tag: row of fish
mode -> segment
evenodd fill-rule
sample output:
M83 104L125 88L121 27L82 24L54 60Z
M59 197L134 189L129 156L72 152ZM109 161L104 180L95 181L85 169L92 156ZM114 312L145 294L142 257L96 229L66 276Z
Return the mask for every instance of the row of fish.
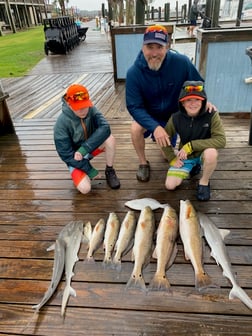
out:
M63 294L61 312L62 317L70 295L76 296L76 292L71 286L71 280L74 274L73 269L75 264L78 260L78 252L82 241L88 242L88 249L85 264L94 262L94 255L103 242L104 252L103 265L107 268L113 268L120 272L122 257L132 249L132 260L134 264L133 270L125 288L136 287L146 291L146 286L143 275L143 270L148 264L153 256L157 261L156 271L149 285L149 290L170 290L170 284L165 272L173 263L177 253L177 238L179 232L184 248L185 258L191 261L195 274L195 287L200 291L208 287L216 287L204 269L202 262L202 234L211 248L211 254L222 268L224 274L231 282L233 287L228 298L238 298L252 310L252 301L242 288L238 285L233 274L224 241L224 237L228 234L229 230L219 230L211 220L205 215L196 211L189 200L180 200L179 220L174 209L167 204L153 204L154 199L148 199L147 206L140 202L137 209L141 210L138 221L134 211L129 210L121 223L115 212L110 213L106 223L103 218L98 221L93 229L90 222L84 224L80 222L70 222L60 233L54 245L50 249L55 249L53 272L51 283L40 303L33 307L37 313L52 296L58 286L65 268L66 285ZM155 206L163 208L163 213L156 231L154 212ZM156 244L154 244L154 237L156 232Z

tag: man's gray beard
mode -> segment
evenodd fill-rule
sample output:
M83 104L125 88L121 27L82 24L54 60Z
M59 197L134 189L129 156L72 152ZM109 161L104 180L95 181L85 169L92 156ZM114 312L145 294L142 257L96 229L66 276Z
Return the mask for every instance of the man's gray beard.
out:
M162 62L158 63L160 64L151 65L149 62L148 65L149 69L154 71L158 71L160 68L162 64Z

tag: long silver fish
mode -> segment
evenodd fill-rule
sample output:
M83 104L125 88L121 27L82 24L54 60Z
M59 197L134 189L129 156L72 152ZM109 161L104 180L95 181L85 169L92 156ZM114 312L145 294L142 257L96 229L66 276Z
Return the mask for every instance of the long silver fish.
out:
M117 271L121 271L121 260L122 256L126 254L132 248L134 241L134 236L136 225L136 217L134 211L128 211L124 218L124 219L121 225L118 238L116 242L115 249L115 254L113 260L113 264Z
M60 281L61 280L65 265L66 243L66 239L69 235L69 231L71 228L74 222L70 222L61 230L56 240L56 242L51 245L47 250L48 251L54 250L54 257L53 272L50 284L41 301L39 304L33 306L32 308L36 310L35 312L37 312L47 303L54 293L57 288Z
M204 269L202 262L202 241L201 230L196 211L189 200L180 200L179 228L180 234L184 247L185 256L186 260L190 260L193 266L195 273L195 286L198 290L202 290L204 288L212 286L212 282L211 279Z
M137 199L131 200L126 202L125 205L133 210L142 210L147 206L148 206L153 210L155 210L159 208L163 208L168 205L166 204L162 204L156 200L152 198L140 198L142 199Z
M103 264L106 268L112 265L112 255L116 241L117 240L120 228L120 222L118 216L113 212L111 213L110 213L107 221L106 226L104 237L104 249L105 253L104 257Z
M153 278L150 283L149 289L154 290L170 290L170 284L167 278L166 274L166 270L170 267L174 260L176 256L177 252L177 246L176 241L178 234L178 220L176 212L172 207L166 206L164 209L158 228L157 233L156 245L155 249L153 253L153 257L157 259L157 268Z
M134 267L131 276L126 285L126 289L133 287L140 288L146 292L146 287L142 272L143 268L149 263L152 251L153 243L153 236L155 228L155 224L154 215L152 209L148 206L141 211L137 224L133 249L132 254L132 259L134 262Z
M87 263L91 263L95 261L94 258L94 254L101 245L103 241L104 237L105 227L105 223L104 219L101 218L96 224L92 232L90 232L89 237L89 239L88 250L86 258L84 262Z
M65 265L65 274L66 278L65 282L66 282L62 300L61 313L62 317L64 315L66 306L70 295L75 297L77 292L72 288L71 284L71 280L74 275L73 270L75 263L79 260L78 256L78 252L80 248L81 243L83 239L83 222L78 221L76 222L72 222L68 227L68 234L64 238L66 244Z
M230 232L229 230L219 229L216 226L209 217L202 213L198 212L199 221L204 233L204 235L211 249L211 256L216 260L217 264L222 266L223 271L223 275L228 278L233 286L229 294L229 299L237 298L241 300L249 309L252 309L252 301L250 297L246 293L238 284L233 273L231 264L224 241L224 239Z
M49 286L42 299L39 304L35 305L31 308L35 309L36 314L46 303L47 303L54 293L57 288L60 281L61 280L64 268L65 254L65 241L63 240L60 237L56 240L55 244L48 249L46 250L50 250L54 249L54 258L53 271L51 281Z

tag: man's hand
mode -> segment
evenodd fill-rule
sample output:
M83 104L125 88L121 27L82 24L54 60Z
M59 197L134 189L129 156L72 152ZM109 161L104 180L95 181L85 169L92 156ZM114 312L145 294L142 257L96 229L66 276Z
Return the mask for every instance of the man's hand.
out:
M153 133L154 136L157 143L160 147L163 147L170 146L170 141L169 136L165 130L162 126L157 126Z
M211 103L212 102L207 102L206 107L206 108L209 112L209 113L217 111L217 110L216 106Z

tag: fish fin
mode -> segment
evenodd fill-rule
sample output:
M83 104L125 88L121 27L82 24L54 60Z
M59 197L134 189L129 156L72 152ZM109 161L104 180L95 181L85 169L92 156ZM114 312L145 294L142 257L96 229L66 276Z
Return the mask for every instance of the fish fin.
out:
M159 274L155 274L149 285L149 289L155 291L164 291L171 292L171 287L169 282L165 274L161 276Z
M53 244L49 246L46 250L47 251L51 251L55 249L55 245L56 245L54 242Z
M168 202L167 204L160 204L160 208L167 208L165 207L169 206Z
M226 229L219 229L219 231L223 241L224 241L226 237L230 234L230 230Z
M69 296L73 296L76 297L76 292L72 287L68 285L68 286L65 287L63 294L61 310L61 316L64 316L65 312L65 310L67 303L69 299Z
M250 309L252 309L252 300L247 294L240 286L236 285L234 285L229 294L229 299L239 298L238 299L242 302Z
M166 269L167 270L171 267L175 260L177 255L178 250L177 243L175 243L173 249L171 256L167 264Z
M141 274L136 277L134 273L132 273L131 276L126 285L126 290L130 288L138 288L144 291L145 292L147 291L144 279L142 275L143 274Z
M212 250L210 254L212 258L214 258L217 264L218 266L219 264L219 262L217 257L213 252Z
M195 286L197 290L201 291L207 288L214 287L216 287L215 283L214 285L211 278L206 272L202 272L195 275Z

